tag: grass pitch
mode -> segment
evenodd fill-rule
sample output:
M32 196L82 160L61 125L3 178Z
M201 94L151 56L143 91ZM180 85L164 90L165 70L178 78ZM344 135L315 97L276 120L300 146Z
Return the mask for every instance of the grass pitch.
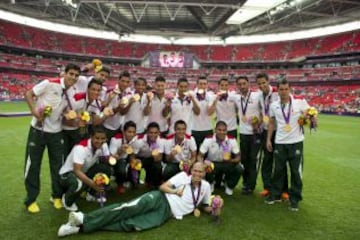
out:
M305 145L304 185L303 194L304 199L300 204L300 212L289 212L286 202L271 206L264 204L262 199L257 193L251 196L244 196L240 194L241 180L232 197L224 196L222 188L216 191L224 197L225 203L221 225L216 225L212 222L210 217L204 214L199 218L189 216L180 221L172 219L163 226L159 228L143 232L124 233L104 232L71 236L67 239L124 239L128 240L137 239L208 239L300 239L358 239L360 235L359 221L360 213L360 156L360 118L352 117L328 116L321 115L319 121L319 128L317 132L310 135L307 130ZM23 203L25 192L23 181L23 176L25 145L28 132L30 117L21 117L17 118L0 118L1 185L0 226L0 239L57 239L57 231L60 225L67 221L67 212L63 210L55 210L49 202L50 192L48 158L44 154L41 176L41 192L38 200L41 210L40 214L32 215L26 212ZM120 197L111 192L108 197L111 202L125 201L140 194L146 190L141 188L130 192ZM27 111L26 103L0 103L0 112L11 111ZM97 203L88 203L82 200L78 206L86 212L98 207ZM259 175L256 192L262 191L262 182Z

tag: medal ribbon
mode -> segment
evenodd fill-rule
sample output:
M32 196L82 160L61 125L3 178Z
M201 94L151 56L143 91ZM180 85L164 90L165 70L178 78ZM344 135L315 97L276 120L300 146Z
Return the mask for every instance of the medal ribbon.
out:
M158 147L157 144L156 139L155 141L151 141L148 137L147 135L147 142L150 150L153 150L157 148Z
M199 201L201 188L201 181L200 181L198 189L196 199L195 196L195 188L192 184L191 182L190 186L191 184L191 190L194 207L194 211L196 209L198 201Z
M290 120L291 110L292 102L290 97L290 99L289 106L287 116L285 113L285 108L286 104L285 103L282 107L281 105L282 114L284 118L286 124L289 124Z
M72 107L72 105L69 98L66 90L64 89L63 88L63 93L65 96L67 102L70 109L70 110L74 109Z
M269 114L270 102L271 96L272 94L267 95L269 96L264 96L264 109L265 115L269 115L268 112Z
M246 100L245 107L243 105L243 100L244 100L242 96L241 97L241 108L243 116L247 115L246 114L246 112L248 105L251 93L251 90L248 95Z

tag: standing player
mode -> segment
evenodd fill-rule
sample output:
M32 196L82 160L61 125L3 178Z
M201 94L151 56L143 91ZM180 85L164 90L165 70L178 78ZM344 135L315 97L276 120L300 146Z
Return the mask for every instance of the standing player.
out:
M129 100L127 104L121 105L120 113L125 116L124 117L124 122L132 121L136 123L136 128L137 134L142 134L145 132L145 128L147 123L147 113L145 110L146 107L149 103L149 97L146 93L145 95L146 83L147 85L146 79L142 78L138 78L135 82L135 90Z
M218 84L218 92L214 104L216 104L216 118L217 122L222 121L224 121L227 125L227 133L237 139L237 113L235 101L234 99L235 95L234 93L229 91L229 83L227 78L221 78Z
M64 94L66 90L72 86L78 79L80 72L79 66L72 64L68 64L65 69L64 77L59 79L45 80L34 86L31 90L27 91L25 97L30 110L33 116L26 145L25 172L25 186L27 194L25 202L28 212L32 213L36 213L40 211L39 207L36 200L40 192L40 172L43 153L46 146L48 150L49 156L51 179L52 199L55 209L62 208L61 198L62 192L58 173L63 162L64 156L62 127L61 129L63 112L67 104ZM34 104L34 98L38 99Z
M168 132L168 127L167 118L163 116L162 112L166 105L167 99L166 101L165 97L166 79L162 76L157 76L159 77L156 77L154 86L155 90L153 98L151 99L145 108L145 115L148 115L148 121L149 123L154 122L158 123L160 127L160 129L162 136L165 136Z
M262 144L263 157L262 162L261 170L264 188L260 195L265 197L269 195L270 193L272 179L273 157L273 153L268 151L266 147L267 130L270 118L269 115L270 105L279 99L278 93L276 88L272 87L269 82L269 78L267 74L261 73L256 76L256 80L260 90L262 93L260 96L260 103L262 111L263 121ZM285 180L284 189L282 195L282 200L288 200L287 186L288 188L287 177L287 171L285 168ZM272 139L272 144L274 144L275 137L276 133L274 132ZM274 130L275 132L276 126Z
M192 119L192 135L196 142L197 148L199 149L201 143L204 141L205 137L213 134L212 120L212 116L215 112L216 106L214 103L214 96L207 91L208 86L208 82L205 76L200 76L197 82L197 87L195 90L195 94L194 99L198 106L200 111L198 115L194 115Z
M186 123L187 127L186 133L190 135L191 134L192 120L193 114L198 115L200 114L200 109L193 96L188 90L189 84L188 80L185 78L180 78L177 83L177 93L174 99L169 99L166 104L166 106L163 110L163 116L168 116L170 113L170 124L169 129L170 133L174 133L175 128L174 125L178 120L182 120Z
M261 140L259 132L259 128L261 121L261 113L259 99L259 93L250 91L249 79L245 76L241 76L237 78L236 84L240 94L237 97L236 103L239 110L240 126L240 138L241 160L244 166L243 181L243 185L242 194L252 194L256 186L257 170L258 159L257 157L259 150L261 146ZM257 124L253 124L254 119L257 119Z
M290 84L286 79L282 79L278 84L278 90L280 99L272 104L270 107L270 119L268 128L267 143L267 150L274 153L274 163L273 184L270 194L265 201L268 204L272 204L279 199L283 189L285 176L284 175L288 163L290 168L291 176L291 188L289 189L290 203L290 210L295 211L299 211L298 204L302 199L302 191L303 147L304 135L300 128L298 121L299 117L307 111L309 106L306 100L302 97L298 97L290 95ZM275 122L277 125L277 129L275 139L275 144L274 147L271 140L275 127Z
M105 128L108 141L109 142L112 137L116 134L121 131L121 126L124 120L120 113L124 99L125 98L131 95L130 82L130 75L127 71L123 71L119 76L117 87L108 93L107 98L108 103L109 101L109 106L113 111L114 115L106 119L103 124Z

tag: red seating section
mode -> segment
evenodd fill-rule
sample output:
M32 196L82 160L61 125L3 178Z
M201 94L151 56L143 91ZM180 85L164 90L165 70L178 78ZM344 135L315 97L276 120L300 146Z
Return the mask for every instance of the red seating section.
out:
M0 20L0 45L16 46L51 51L103 56L107 56L142 59L150 51L160 50L169 51L188 51L194 53L197 58L201 61L230 62L233 61L278 61L287 60L300 57L315 55L330 54L356 51L360 51L360 31L349 32L330 36L292 41L262 44L238 45L216 46L181 46L154 44L150 44L123 42L84 37L43 30L27 26Z

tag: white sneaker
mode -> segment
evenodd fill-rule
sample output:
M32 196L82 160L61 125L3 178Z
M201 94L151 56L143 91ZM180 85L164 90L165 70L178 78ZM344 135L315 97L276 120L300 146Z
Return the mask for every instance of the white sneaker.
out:
M233 189L229 188L230 187L225 186L225 194L230 196L233 195Z
M124 182L123 185L126 189L129 189L131 187L131 183L128 181L126 182Z
M65 236L79 233L79 229L81 228L74 226L73 226L68 223L66 224L61 225L61 226L58 231L58 237L63 237Z
M69 215L68 219L68 223L72 226L79 226L83 224L84 214L81 212L70 212Z
M97 200L97 198L89 193L90 192L87 192L86 197L86 201L91 202L96 202Z
M98 198L97 197L97 202L102 203L100 202L105 203L107 200L107 198L103 196Z
M76 203L74 203L70 206L67 206L65 200L65 194L63 194L62 198L62 202L65 209L69 211L77 211L78 209L78 205L77 207Z

